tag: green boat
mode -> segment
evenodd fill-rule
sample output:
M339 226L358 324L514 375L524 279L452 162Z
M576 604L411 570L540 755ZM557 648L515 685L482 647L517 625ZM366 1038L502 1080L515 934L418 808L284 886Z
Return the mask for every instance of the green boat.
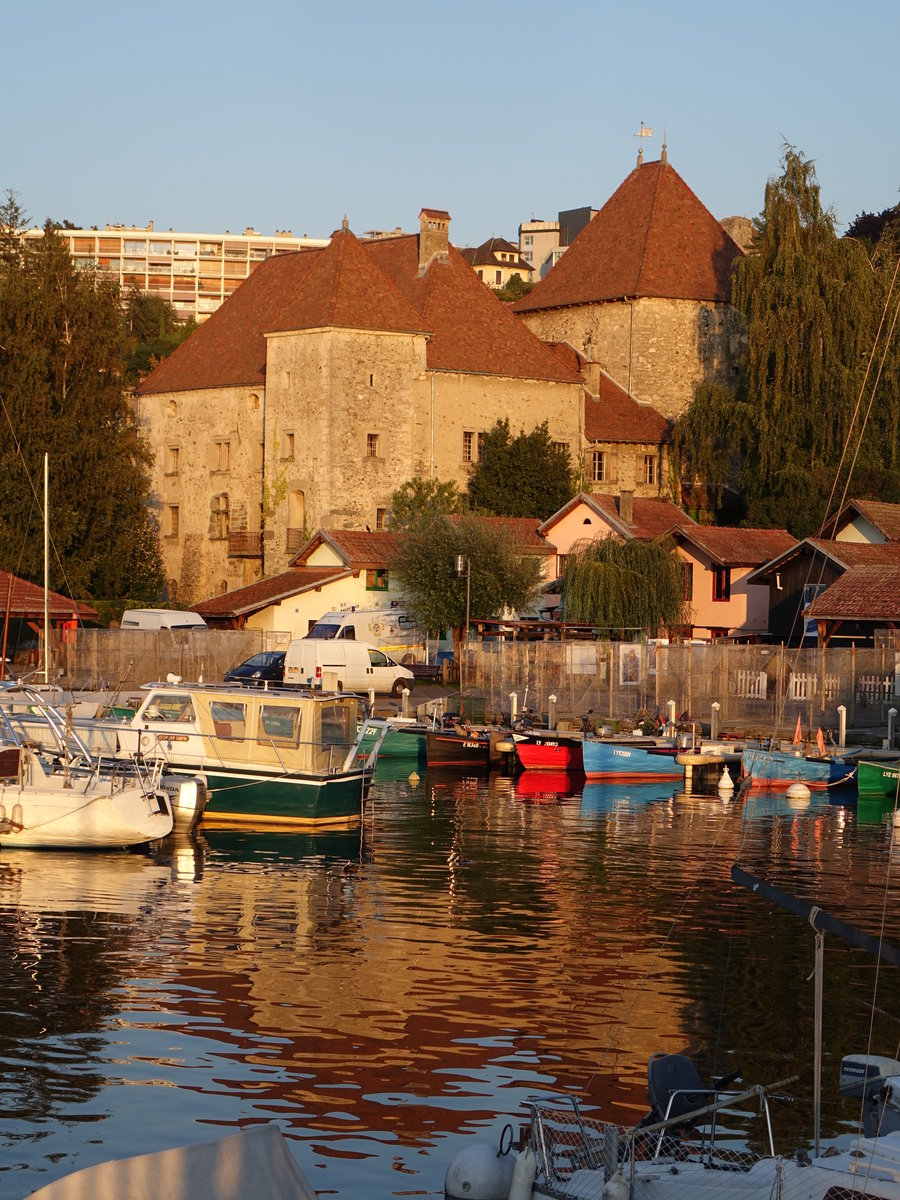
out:
M386 722L387 727L378 754L378 763L394 760L408 761L422 766L426 766L425 739L426 726L420 722L402 718L388 718ZM380 730L371 729L363 734L362 746L366 748L373 746Z
M860 795L879 796L892 800L897 796L900 785L900 759L880 760L859 758L858 763L857 788Z
M359 823L387 725L383 720L360 720L360 696L314 690L239 688L227 685L176 684L148 684L146 697L129 722L89 722L94 730L87 743L105 739L107 753L114 738L117 757L162 758L172 772L203 777L209 797L203 817L203 825L316 830L351 826ZM86 722L77 722L80 737L87 737Z

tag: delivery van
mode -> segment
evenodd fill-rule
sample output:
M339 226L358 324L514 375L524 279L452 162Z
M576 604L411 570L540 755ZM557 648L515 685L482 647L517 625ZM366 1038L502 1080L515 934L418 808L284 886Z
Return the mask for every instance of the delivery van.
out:
M120 628L145 631L172 630L204 630L208 628L204 618L195 612L189 611L161 609L129 609L124 612L120 624Z
M367 609L351 608L326 612L318 619L307 635L311 639L364 641L382 650L389 656L404 665L439 661L439 651L452 651L452 641L433 638L429 639L418 629L409 613L402 607Z
M368 643L345 639L308 638L292 639L286 653L284 663L284 682L289 685L334 688L338 690L365 692L372 688L377 693L388 693L399 698L404 688L412 689L414 682L413 671L397 663L380 649Z

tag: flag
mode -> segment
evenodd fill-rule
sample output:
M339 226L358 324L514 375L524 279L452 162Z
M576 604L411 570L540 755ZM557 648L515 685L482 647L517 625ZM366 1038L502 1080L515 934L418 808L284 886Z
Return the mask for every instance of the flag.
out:
M816 742L820 756L824 756L825 752L825 744L822 729L818 727L816 739Z
M798 714L797 722L793 740L793 744L798 745L803 742L803 738L801 720L800 714Z

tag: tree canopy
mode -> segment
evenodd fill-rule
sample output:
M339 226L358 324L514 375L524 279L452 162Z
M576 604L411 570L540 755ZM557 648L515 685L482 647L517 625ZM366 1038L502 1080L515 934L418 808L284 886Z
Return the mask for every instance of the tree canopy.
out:
M124 381L127 386L133 386L182 343L196 327L196 321L181 321L173 305L162 297L132 289L126 296L123 325Z
M663 631L678 629L686 624L682 563L671 543L649 543L636 540L622 541L613 537L606 537L575 546L567 556L562 595L563 614L566 621L596 625L609 631L611 637L630 638L639 630L653 637Z
M406 527L398 538L396 553L391 563L391 573L419 628L434 632L452 628L457 646L466 621L468 584L469 621L500 616L505 610L522 611L530 607L539 593L541 573L538 556L524 553L515 538L499 523L467 513L456 517L445 514L429 515ZM457 556L463 556L469 566L461 573L457 573Z
M458 513L463 509L463 498L455 482L420 478L415 478L407 481L392 494L387 524L390 530L400 531L437 516Z
M878 332L890 328L890 320L881 326L897 255L882 245L870 258L862 241L837 236L833 214L822 209L813 164L791 147L785 148L782 176L769 180L753 250L736 266L732 302L746 317L748 350L736 388L701 386L690 409L675 426L673 459L683 484L699 475L719 488L733 483L743 495L749 524L786 526L799 537L819 526L832 499L846 483L851 465L854 470L853 495L892 498L900 493L900 402L898 352L892 349L885 358L877 392L872 391L878 374L869 367ZM864 415L869 422L861 437Z
M158 538L146 504L149 491L149 454L123 391L122 318L117 282L95 271L76 270L65 244L48 221L42 238L24 241L15 235L25 222L13 192L0 207L0 464L0 565L33 581L43 579L42 479L44 454L49 455L51 562L50 587L83 598L156 598L162 583Z
M548 518L571 498L575 490L575 476L567 447L551 441L547 420L528 433L524 431L513 437L508 419L503 418L484 434L477 463L472 468L467 490L471 507L497 516Z
M516 271L502 288L492 289L500 300L508 303L512 303L529 294L536 287L534 283L523 280L520 274Z

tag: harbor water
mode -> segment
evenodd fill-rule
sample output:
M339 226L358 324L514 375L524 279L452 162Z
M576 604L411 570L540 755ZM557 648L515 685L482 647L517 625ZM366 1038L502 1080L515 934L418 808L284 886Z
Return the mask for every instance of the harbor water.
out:
M799 1076L773 1117L779 1148L808 1145L812 1123L814 934L808 924L731 883L732 863L894 944L900 944L900 860L891 811L857 802L856 793L816 793L799 805L782 795L685 797L671 785L612 786L553 776L463 778L447 774L408 778L408 767L384 765L370 796L362 830L315 835L237 833L209 829L150 855L0 852L0 1090L0 1198L14 1200L60 1176L101 1160L213 1139L254 1124L276 1122L312 1186L322 1195L367 1200L443 1194L444 1170L467 1140L497 1141L507 1121L519 1128L527 1096L563 1091L625 1123L645 1114L647 1059L658 1050L690 1053L704 1078L740 1069L751 1084ZM836 1094L840 1058L864 1050L900 1058L898 972L827 936L822 1133L829 1138L850 1131L856 1113Z

